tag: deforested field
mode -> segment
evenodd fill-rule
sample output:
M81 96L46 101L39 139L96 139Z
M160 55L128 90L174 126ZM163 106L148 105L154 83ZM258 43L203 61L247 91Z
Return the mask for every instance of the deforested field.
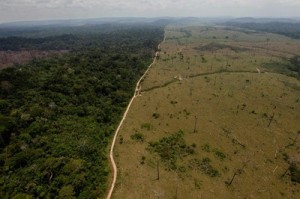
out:
M119 135L115 151L119 174L114 198L300 198L300 98L299 63L300 41L280 35L243 29L217 26L173 26L165 28L166 40L161 46L157 63L153 66L142 83L141 94L134 102Z

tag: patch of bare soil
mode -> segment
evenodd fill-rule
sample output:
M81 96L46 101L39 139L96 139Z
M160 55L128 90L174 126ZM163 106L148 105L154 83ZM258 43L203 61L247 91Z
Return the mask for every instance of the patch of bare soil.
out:
M2 69L14 66L15 65L17 65L27 63L32 60L37 58L41 58L45 57L58 55L63 54L69 52L65 50L55 51L47 51L27 50L23 50L21 51L0 51L0 69Z

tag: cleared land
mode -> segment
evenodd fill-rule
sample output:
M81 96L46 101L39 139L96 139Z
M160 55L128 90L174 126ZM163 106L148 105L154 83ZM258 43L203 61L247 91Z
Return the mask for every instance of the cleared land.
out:
M300 198L300 184L292 181L294 176L289 168L293 165L299 168L300 160L300 82L297 78L297 71L289 70L288 59L300 52L300 41L278 35L218 27L170 27L166 28L166 42L162 45L159 59L149 72L141 86L143 92L133 103L119 135L115 153L119 170L117 189L114 194L114 198L275 198Z
M62 51L64 50L58 51L47 51L27 50L29 51L24 50L22 51L0 51L0 69L2 69L14 66L14 65L23 64L27 63L34 59L38 58L42 58L50 56L57 56L65 53L69 51Z

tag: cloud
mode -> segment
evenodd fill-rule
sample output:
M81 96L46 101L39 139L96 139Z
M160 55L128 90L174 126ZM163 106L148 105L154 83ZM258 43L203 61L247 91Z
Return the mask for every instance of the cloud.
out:
M0 20L4 21L17 20L47 19L56 18L70 18L124 16L147 16L151 17L160 16L226 16L224 15L236 16L299 16L300 10L300 0L0 0Z
M101 8L107 8L130 9L137 9L146 7L150 9L154 8L159 10L164 9L168 7L177 8L190 8L202 6L209 6L213 8L216 7L243 7L245 6L256 7L257 5L262 6L272 4L280 4L290 6L300 5L300 0L220 0L157 0L1 0L0 3L1 7L4 6L14 8L12 7L51 8L62 8L71 7L94 8L92 7Z

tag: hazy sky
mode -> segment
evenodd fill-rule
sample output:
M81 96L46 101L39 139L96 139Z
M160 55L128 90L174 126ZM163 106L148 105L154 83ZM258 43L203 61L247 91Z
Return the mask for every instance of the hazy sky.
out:
M245 16L268 17L300 17L300 0L0 0L0 22L32 20L53 19L84 18L111 17L119 17L123 16L130 17L138 17L142 16L147 17L170 16L176 16L180 17L185 16L207 17L216 16L228 16L241 17Z

